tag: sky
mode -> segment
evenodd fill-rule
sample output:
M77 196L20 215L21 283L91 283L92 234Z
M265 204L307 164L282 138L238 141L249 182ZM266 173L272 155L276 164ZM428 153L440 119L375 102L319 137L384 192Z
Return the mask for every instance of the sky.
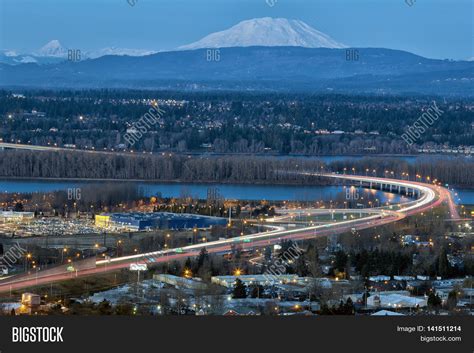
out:
M472 0L127 0L0 0L0 49L14 49L21 53L32 52L53 39L59 40L64 47L87 51L108 47L159 50L167 50L196 41L210 33L226 29L243 20L261 17L281 17L301 20L338 41L353 47L380 47L405 50L430 58L464 59L474 57L474 13Z

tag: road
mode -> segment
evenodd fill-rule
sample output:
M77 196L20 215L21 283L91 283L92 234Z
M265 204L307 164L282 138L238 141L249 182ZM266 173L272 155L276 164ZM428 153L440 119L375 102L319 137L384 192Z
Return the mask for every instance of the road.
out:
M37 151L75 151L75 149L71 148L58 147L54 146L44 146L36 145L20 144L12 143L0 142L0 148L13 149L19 149ZM88 150L78 150L76 151L87 152L96 152L98 151Z
M14 276L0 282L0 292L6 292L25 288L37 285L42 285L74 278L109 272L128 267L133 263L161 263L198 255L203 247L210 253L224 253L230 251L236 243L244 249L253 249L279 243L283 240L299 240L308 239L351 231L376 227L398 221L406 217L427 211L444 203L449 207L451 218L455 219L459 218L456 208L449 191L441 186L403 180L352 175L328 174L318 174L318 176L362 182L392 184L393 186L410 188L419 192L420 197L413 201L397 205L396 210L391 210L387 207L365 210L369 215L366 217L294 229L275 228L264 232L234 238L215 241L178 248L96 261L96 267L73 272L62 272L49 275L40 273ZM346 211L351 212L350 208ZM361 210L352 210L358 212Z
M139 152L135 153L132 151L115 151L114 149L106 150L100 150L92 148L90 149L80 149L72 147L68 148L65 147L49 146L32 145L0 142L0 149L16 149L20 150L43 151L56 152L60 151L73 152L87 153L98 154L121 155L130 155L153 154L150 152Z

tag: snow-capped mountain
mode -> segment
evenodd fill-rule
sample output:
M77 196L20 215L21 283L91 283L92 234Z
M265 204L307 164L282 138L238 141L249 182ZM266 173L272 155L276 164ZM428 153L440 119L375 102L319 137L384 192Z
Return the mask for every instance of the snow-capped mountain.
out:
M27 54L18 54L16 51L12 50L0 50L0 63L4 63L12 65L15 65L29 63L36 63L39 61L32 56Z
M232 27L226 30L210 34L198 41L178 48L180 50L190 50L204 48L240 47L257 46L294 46L312 48L345 48L345 45L336 41L329 36L313 28L304 22L299 20L291 20L283 18L274 18L266 17L247 20L243 21Z
M19 53L14 50L0 50L0 63L4 63L14 65L29 63L45 64L54 63L67 60L68 56L68 48L63 47L59 40L52 40L39 49L32 53ZM156 51L141 49L119 48L113 47L108 47L97 50L89 51L85 50L81 50L81 60L98 58L106 55L125 56L143 56L157 53L159 51Z
M141 56L148 55L156 53L156 51L137 49L121 48L111 47L107 47L98 50L92 51L81 50L81 59L96 58L107 55L116 55L121 56L125 55L130 56ZM63 47L58 40L52 40L36 52L36 56L45 57L67 58L68 54L68 49Z
M34 55L36 56L43 57L47 57L66 58L67 56L67 49L63 47L59 41L57 40L52 40L38 50Z
M45 45L39 49L31 53L22 53L16 50L8 49L0 50L0 63L3 63L11 65L28 64L32 63L41 64L46 64L57 63L67 59L67 49L63 47L58 40L52 40Z
M103 48L99 50L87 52L83 53L85 58L96 58L107 55L125 56L142 56L149 55L157 53L157 51L148 50L144 49L134 49L124 48L106 47L108 48Z
M17 52L13 50L3 50L2 53L4 55L7 57L14 57L18 56Z

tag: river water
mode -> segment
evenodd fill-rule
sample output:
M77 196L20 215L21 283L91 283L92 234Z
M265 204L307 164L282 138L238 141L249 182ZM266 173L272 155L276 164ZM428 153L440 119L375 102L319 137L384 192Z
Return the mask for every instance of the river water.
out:
M321 200L328 201L338 198L354 199L370 195L373 199L377 198L382 202L399 202L402 198L398 195L372 190L360 190L359 195L346 194L342 186L313 186L291 185L266 185L244 184L224 184L212 183L208 184L147 182L117 182L112 183L134 183L140 188L145 196L151 196L160 194L164 197L180 197L189 196L205 200L209 188L216 188L221 196L226 199L262 200L315 201ZM98 181L90 182L69 180L65 181L37 180L0 180L0 192L17 193L26 193L60 191L66 191L70 188L81 188L93 184L104 184L108 181ZM455 198L458 203L467 204L474 204L474 190L466 189L456 189L457 196Z

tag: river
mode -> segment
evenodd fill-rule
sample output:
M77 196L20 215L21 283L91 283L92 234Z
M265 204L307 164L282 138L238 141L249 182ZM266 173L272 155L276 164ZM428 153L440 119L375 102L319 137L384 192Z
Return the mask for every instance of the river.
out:
M345 192L342 186L312 186L290 185L266 185L244 184L224 184L212 183L208 184L186 183L140 182L117 182L112 183L135 183L142 191L145 196L151 196L159 194L164 197L176 197L191 196L196 198L205 199L209 188L216 188L222 197L228 199L261 200L315 201L320 200L327 201L345 197ZM0 180L0 193L26 193L60 191L66 191L70 188L82 188L88 185L109 183L106 181L97 181L91 182L68 180L61 181L45 180ZM405 198L390 193L377 191L361 190L357 197L372 195L371 198L377 198L383 202L391 202L396 203ZM457 196L455 198L458 203L467 204L474 204L474 190L466 189L456 189Z

